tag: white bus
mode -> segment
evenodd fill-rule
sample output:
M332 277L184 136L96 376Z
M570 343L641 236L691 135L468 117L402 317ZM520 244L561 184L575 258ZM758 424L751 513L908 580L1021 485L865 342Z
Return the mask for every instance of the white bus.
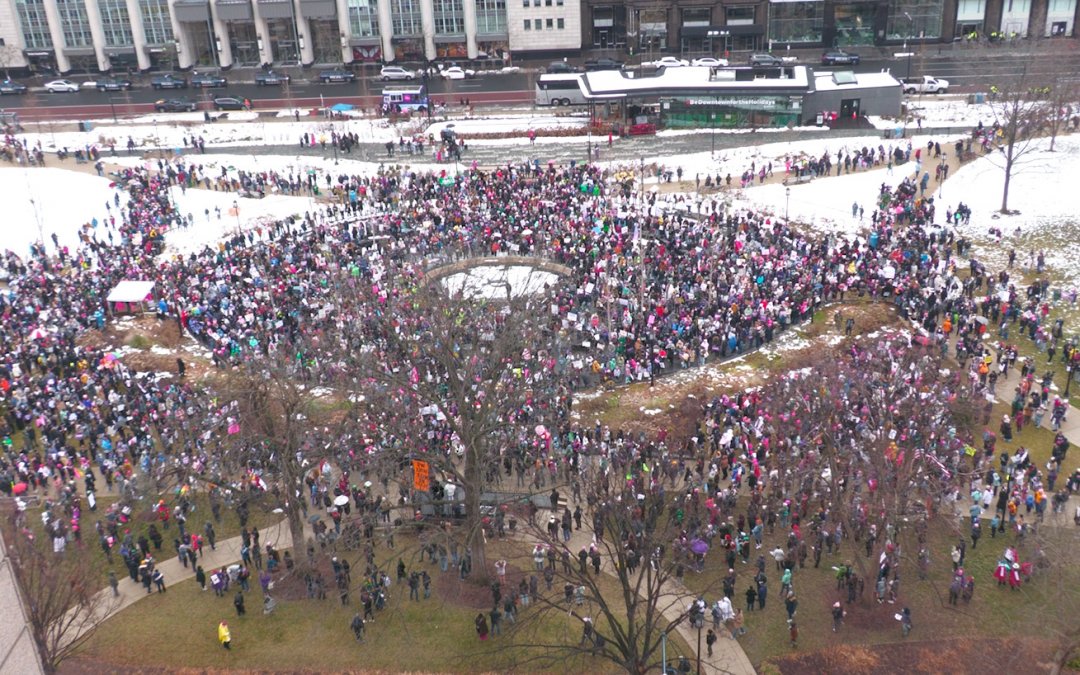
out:
M393 112L424 112L428 110L430 103L426 86L422 84L411 86L387 86L382 89L382 105L384 111Z
M556 106L585 105L587 102L581 90L580 83L581 74L569 74L541 74L536 83L535 96L536 105L552 105Z

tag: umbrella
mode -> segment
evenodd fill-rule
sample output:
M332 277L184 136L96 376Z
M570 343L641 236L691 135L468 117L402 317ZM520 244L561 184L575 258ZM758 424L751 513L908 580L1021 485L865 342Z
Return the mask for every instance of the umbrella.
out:
M335 498L333 503L337 506L343 506L349 503L349 497L346 495L340 495Z
M988 320L986 317L982 316L976 315L975 320L981 324L986 325L988 324Z
M694 539L690 544L690 550L694 553L699 555L703 555L709 550L709 546L704 540L700 539Z
M346 112L354 110L354 106L352 104L344 103L336 103L329 109L335 112Z
M312 525L320 520L320 516L316 514L314 515L309 516L308 520Z
M364 488L371 488L372 486L372 482L370 481L365 481L363 485Z
M15 495L21 495L26 492L28 488L28 484L24 482L20 482L13 485L12 490Z
M535 428L535 433L540 436L542 436L546 433L546 429L544 425L537 425Z

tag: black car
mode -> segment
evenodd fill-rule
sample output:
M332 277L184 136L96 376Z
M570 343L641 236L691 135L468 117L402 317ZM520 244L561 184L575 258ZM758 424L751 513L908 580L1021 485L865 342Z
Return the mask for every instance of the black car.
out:
M160 112L193 112L198 108L196 103L186 99L162 99L155 102L155 111Z
M245 110L247 106L243 98L232 96L218 96L213 99L213 102L217 110L231 110L236 111L241 110Z
M9 80L0 81L0 95L6 95L13 94L15 95L27 93L28 89L25 85Z
M570 63L563 61L556 61L550 63L545 69L548 74L569 74L576 73L577 69Z
M186 79L172 74L164 74L152 78L151 85L154 89L184 89L188 87L188 83Z
M132 84L131 80L111 78L103 78L96 81L96 88L100 91L120 91L129 90L132 88Z
M840 50L832 50L824 53L821 60L823 65L859 65L860 61L859 55L845 52Z
M592 59L585 62L584 67L586 71L620 70L624 67L624 63L608 58L599 58L597 59Z
M750 56L750 64L754 66L775 67L782 66L783 62L780 58L768 53L755 53Z
M286 74L277 73L273 71L265 71L255 75L254 81L257 86L282 85L290 82L291 78Z
M342 69L328 69L320 72L318 76L319 81L323 83L340 82L351 82L355 81L355 74L349 71Z
M227 86L227 79L219 75L207 74L194 74L191 79L191 84L193 87L206 88L220 88Z

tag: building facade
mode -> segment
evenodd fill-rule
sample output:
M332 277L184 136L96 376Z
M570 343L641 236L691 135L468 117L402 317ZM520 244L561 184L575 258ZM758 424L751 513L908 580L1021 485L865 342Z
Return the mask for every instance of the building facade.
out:
M721 56L732 51L777 50L806 47L851 47L922 42L948 42L975 37L1073 37L1078 16L1078 0L723 0L717 3L698 0L585 0L582 38L584 48L622 50L631 55L666 53Z
M610 50L642 58L667 53L719 56L729 52L827 46L852 47L910 42L945 42L977 36L1074 37L1079 0L720 0L324 0L0 0L0 68L55 73L248 67L265 64L297 65L496 58L549 54L573 55L583 50Z

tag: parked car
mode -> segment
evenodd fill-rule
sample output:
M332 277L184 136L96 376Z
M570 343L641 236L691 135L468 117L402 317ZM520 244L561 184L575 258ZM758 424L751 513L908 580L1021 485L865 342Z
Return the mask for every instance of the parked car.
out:
M71 93L78 92L80 88L79 84L70 80L65 79L61 79L48 82L44 85L46 90L50 93Z
M189 86L187 79L167 72L166 74L154 76L151 80L151 85L153 89L185 89Z
M204 73L195 73L191 79L191 86L202 88L219 88L227 86L227 80L224 76Z
M838 50L832 50L824 52L821 61L823 65L858 65L860 61L859 55Z
M382 81L399 80L412 80L416 78L416 72L404 68L399 66L394 66L390 65L382 68L380 72L380 77Z
M549 74L570 74L578 72L577 68L568 62L562 61L556 61L548 64L544 71Z
M19 94L25 94L28 90L26 86L8 79L6 80L0 81L0 95Z
M289 75L272 71L262 71L255 75L254 81L257 86L279 86L290 82L291 79Z
M690 65L688 61L672 56L665 56L651 62L643 62L643 65L650 65L656 67L681 67Z
M353 72L338 68L324 70L319 73L318 78L321 83L327 83L336 82L341 83L354 82L356 77Z
M619 70L623 69L624 65L623 63L609 58L600 58L596 59L592 59L585 62L584 67L586 71Z
M243 98L234 96L216 96L213 100L216 110L231 110L235 111L240 110L245 110L247 107Z
M757 53L750 56L750 64L753 66L761 66L774 67L783 65L783 60L771 54L765 53Z
M156 112L194 112L197 108L197 104L187 99L162 99L156 101L154 107Z
M931 76L923 76L921 77L903 78L901 81L904 93L908 94L923 93L942 94L946 93L949 86L949 81Z
M704 66L713 67L728 66L729 62L725 59L719 59L711 57L694 58L691 62L691 66Z
M130 90L132 87L132 82L126 79L108 78L97 79L96 86L99 91L119 91Z
M473 79L476 74L474 70L462 68L461 66L451 66L442 70L441 74L444 79L451 80L456 80Z

